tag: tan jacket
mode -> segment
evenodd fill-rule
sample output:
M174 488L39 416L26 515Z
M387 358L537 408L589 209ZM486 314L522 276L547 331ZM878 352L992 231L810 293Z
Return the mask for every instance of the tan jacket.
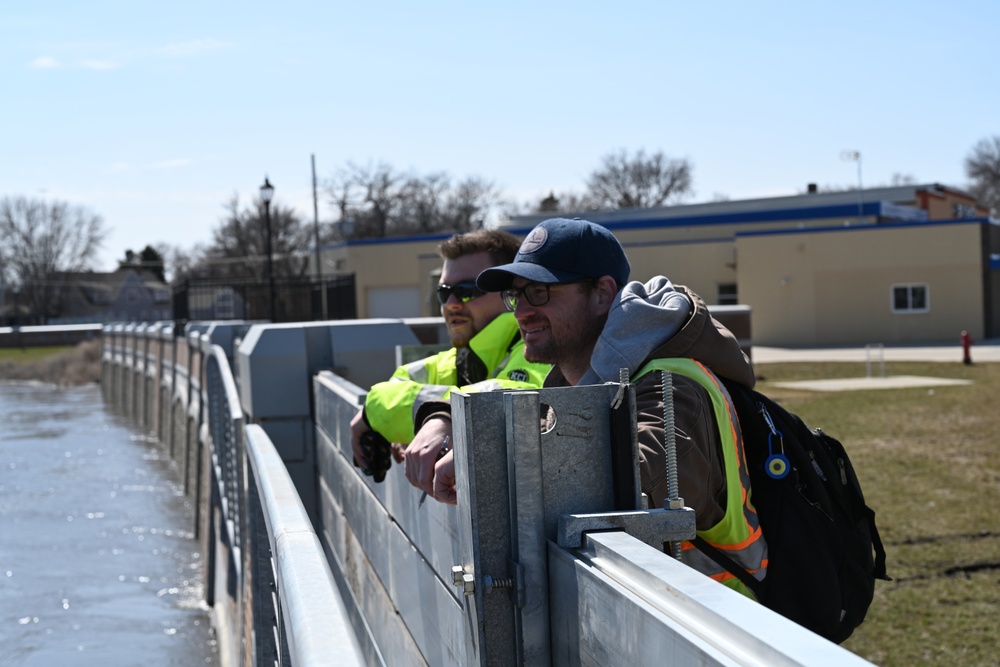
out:
M708 366L715 374L751 387L756 383L753 368L733 334L711 317L703 300L685 286L673 286L665 279L658 285L653 280L643 286L633 282L623 290L621 300L649 297L643 309L613 307L595 352L592 367L602 367L597 357L614 347L614 359L634 373L652 358L693 358ZM725 480L717 426L708 394L693 380L674 373L673 389L679 489L686 505L695 509L697 529L706 530L720 521L725 513ZM636 382L637 412L641 489L649 498L650 507L661 507L667 494L663 428L663 398L660 375L652 372ZM690 308L675 308L664 317L678 320L671 326L649 316L649 309L665 298L664 294L674 300L683 294ZM566 386L566 381L556 368L545 380L545 386ZM618 377L595 377L589 374L585 381L616 381ZM604 374L611 373L606 362Z

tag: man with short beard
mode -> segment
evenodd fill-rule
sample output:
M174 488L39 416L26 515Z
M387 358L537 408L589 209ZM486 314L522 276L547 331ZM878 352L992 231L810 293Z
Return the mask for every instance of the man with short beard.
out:
M667 495L664 434L664 372L670 372L680 495L695 512L697 535L744 567L753 577L763 581L767 570L767 548L752 501L741 432L732 401L720 378L726 378L752 388L755 382L754 369L732 333L711 317L703 300L689 289L658 275L645 283L629 282L630 266L621 244L608 229L587 220L554 218L541 222L527 235L512 263L486 269L475 281L481 290L500 293L518 321L528 361L554 364L544 383L544 387L575 386L619 381L620 369L626 369L635 384L640 486L651 507L662 507ZM682 543L684 562L723 584L753 597L746 585L690 542ZM456 503L453 451L437 462L432 495L443 502Z
M373 385L367 395L365 405L351 422L351 438L355 464L368 474L389 464L388 452L382 452L382 462L369 459L370 451L363 444L369 431L377 432L386 441L408 446L401 456L395 447L393 453L398 462L406 460L406 476L413 485L428 492L432 490L434 464L451 433L449 396L452 390L475 391L504 388L538 388L551 367L526 361L517 323L512 313L507 312L499 295L484 292L476 287L475 279L485 269L512 261L521 242L516 237L503 231L482 230L453 236L441 244L439 252L444 261L436 292L453 348L398 368L389 380Z

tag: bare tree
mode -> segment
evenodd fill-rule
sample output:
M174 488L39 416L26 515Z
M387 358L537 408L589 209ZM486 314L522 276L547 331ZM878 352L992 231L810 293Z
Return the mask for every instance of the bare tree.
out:
M450 180L446 173L434 173L422 178L417 176L408 176L396 193L399 199L398 218L393 226L401 233L429 233L435 231L440 225L444 213L442 208L450 187Z
M157 249L165 259L166 267L166 276L172 283L179 282L194 278L207 278L211 276L207 247L203 244L196 244L188 249L177 246L172 246L165 244L160 244Z
M89 269L107 234L101 217L82 207L59 201L48 201L17 196L0 198L0 269L3 273L3 283L19 291L22 303L28 306L36 319L43 321L55 313L51 312L56 305L54 279L55 273L84 271Z
M334 224L338 237L345 239L375 238L446 231L467 231L481 228L487 220L502 204L499 193L491 182L472 176L454 184L445 172L436 172L425 176L397 171L387 164L360 166L349 162L347 167L339 170L327 185L327 190L340 217Z
M124 268L132 268L138 270L143 270L151 272L160 282L166 282L165 271L165 259L163 254L152 246L147 244L139 254L130 249L125 250L125 258L119 261L119 269Z
M678 201L691 192L692 164L686 159L674 159L666 157L661 150L647 156L642 149L630 156L627 151L621 150L602 157L602 166L593 172L587 180L587 198L592 208L645 208L659 206Z
M891 186L908 186L917 184L917 178L911 174L907 174L899 172L894 172L890 182Z
M575 212L582 212L596 209L588 195L571 192L564 192L556 193L550 190L550 194L533 205L529 203L522 209L534 213L554 213L552 214ZM513 214L519 214L521 211L514 211Z
M492 182L476 177L469 177L457 184L449 193L444 203L442 221L446 229L457 232L467 232L483 228L490 214L502 206L501 195Z
M238 194L225 205L227 213L213 232L213 240L196 264L188 267L189 274L205 277L241 277L263 282L268 278L267 225L263 201L258 198L248 207L240 208ZM304 276L308 265L308 249L312 240L309 227L293 208L272 203L270 207L273 266L275 278L294 278Z
M387 164L361 166L351 162L338 172L327 187L340 214L339 227L344 238L375 238L391 235L391 221L397 217L400 201L401 182L406 179Z
M1000 214L1000 135L980 140L965 159L965 168L967 177L971 179L970 191L980 203L989 208L993 215Z
M918 184L917 178L911 174L899 172L894 172L891 177L889 183L882 183L868 184L865 189L870 189L894 187L911 186ZM826 184L816 187L815 193L837 193L853 191L857 191L859 184ZM808 190L799 189L798 194L805 194Z

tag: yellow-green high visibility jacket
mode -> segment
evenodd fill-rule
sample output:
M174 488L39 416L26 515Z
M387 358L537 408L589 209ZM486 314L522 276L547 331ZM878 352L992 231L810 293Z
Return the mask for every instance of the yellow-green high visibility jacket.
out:
M484 391L498 389L532 389L541 387L551 365L528 362L524 357L524 348L513 313L503 312L472 338L467 348L453 348L424 359L398 367L389 380L373 385L367 395L363 416L370 427L391 442L407 444L414 438L414 423L420 409L427 404L448 401L452 389L459 388L462 392Z
M768 551L751 498L750 481L744 452L742 436L735 410L727 391L718 378L704 365L692 359L676 358L652 359L637 372L635 380L653 371L668 371L688 377L698 383L710 396L722 451L726 488L726 506L723 518L707 530L698 530L697 534L710 544L723 552L760 581L766 576ZM686 564L720 582L750 597L755 597L741 581L701 552L687 540L682 546L683 559Z

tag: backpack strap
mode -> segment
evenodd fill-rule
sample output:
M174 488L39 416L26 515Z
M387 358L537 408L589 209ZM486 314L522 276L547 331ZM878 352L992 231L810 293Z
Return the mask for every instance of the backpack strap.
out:
M703 554L736 577L751 590L758 600L762 599L763 589L763 583L755 578L746 570L720 550L709 543L700 536L696 536L691 541Z
M874 578L886 581L892 581L886 570L886 553L875 522L875 513L871 508L865 507L866 511L872 543L875 553L873 574Z

